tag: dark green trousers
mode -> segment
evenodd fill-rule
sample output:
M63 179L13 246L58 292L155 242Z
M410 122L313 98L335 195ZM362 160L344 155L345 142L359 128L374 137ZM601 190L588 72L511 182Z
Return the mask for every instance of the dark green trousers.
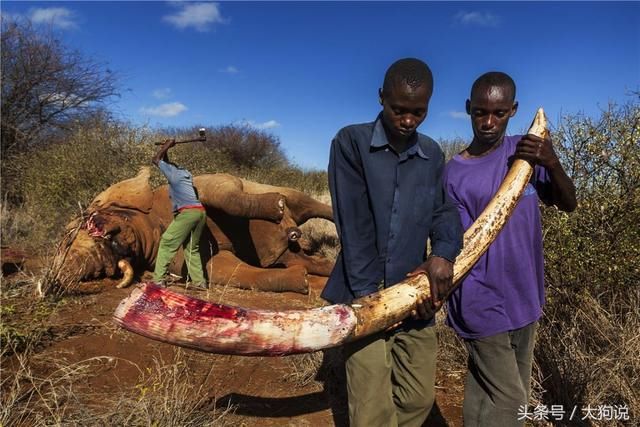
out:
M524 425L524 420L518 420L523 405L527 405L530 394L530 382L532 367L533 352L537 321L522 328L515 330L476 340L465 340L465 345L469 351L468 370L465 385L463 413L465 427L519 427Z
M429 414L435 398L435 379L437 344L435 327L422 326L400 328L388 333L380 333L345 346L345 357L350 427L368 427L421 426Z
M195 209L186 209L176 215L174 219L163 234L159 246L154 273L154 280L158 282L162 280L167 273L170 262L177 252L180 247L183 246L184 252L184 257L188 272L192 282L196 284L206 284L199 251L199 245L200 237L206 222L206 214L203 210Z

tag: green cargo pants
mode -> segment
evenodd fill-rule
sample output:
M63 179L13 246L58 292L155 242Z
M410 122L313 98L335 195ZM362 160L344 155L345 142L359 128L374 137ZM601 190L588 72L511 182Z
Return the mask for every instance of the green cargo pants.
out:
M158 282L162 281L168 270L169 265L181 245L184 249L184 258L191 281L195 284L206 284L199 252L199 242L202 231L206 222L206 215L204 211L199 209L186 209L176 215L174 219L163 234L159 245L154 274L154 280Z
M366 427L421 426L429 414L435 398L435 379L437 344L435 327L427 326L411 327L412 321L407 321L408 325L389 332L376 334L345 346L345 359L350 427Z
M537 321L522 328L475 340L465 340L465 345L469 351L468 370L465 386L463 408L464 427L519 427L524 425L524 420L521 414L530 397L530 382Z

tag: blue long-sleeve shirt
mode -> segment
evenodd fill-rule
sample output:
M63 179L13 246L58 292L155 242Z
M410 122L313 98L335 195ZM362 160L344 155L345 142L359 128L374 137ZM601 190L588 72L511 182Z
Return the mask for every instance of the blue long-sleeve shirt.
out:
M187 170L179 167L172 163L161 160L158 163L159 170L165 175L169 184L169 192L174 212L177 212L186 207L190 207L203 206L198 198L194 187L192 174Z
M374 122L349 126L340 130L332 142L328 173L335 223L341 243L341 251L322 295L324 299L334 303L349 303L354 299L377 291L380 283L388 287L402 280L425 260L427 240L431 239L432 254L454 261L462 246L462 228L458 212L443 190L442 179L444 156L438 144L427 136L416 133L412 144L402 153L396 153L389 145L380 116Z

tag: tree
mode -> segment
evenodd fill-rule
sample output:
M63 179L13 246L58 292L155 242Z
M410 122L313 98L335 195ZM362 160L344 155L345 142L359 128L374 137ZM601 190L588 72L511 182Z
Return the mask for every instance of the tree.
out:
M51 30L38 31L27 21L8 20L3 18L1 37L1 147L4 160L41 143L53 133L64 129L75 120L80 120L103 110L107 101L118 94L116 88L116 76L102 64L86 58L78 52L63 45L55 36ZM3 160L3 173L6 164Z

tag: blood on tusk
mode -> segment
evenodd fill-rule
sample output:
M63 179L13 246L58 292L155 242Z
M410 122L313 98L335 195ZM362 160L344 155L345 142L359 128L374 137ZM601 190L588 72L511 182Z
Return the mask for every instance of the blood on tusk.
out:
M268 310L252 310L212 303L174 292L151 283L145 283L136 288L129 297L121 302L114 315L115 322L131 331L153 339L199 350L223 354L264 355L271 356L315 351L317 346L330 347L345 340L355 327L356 318L352 308L344 304L305 310L274 311Z

